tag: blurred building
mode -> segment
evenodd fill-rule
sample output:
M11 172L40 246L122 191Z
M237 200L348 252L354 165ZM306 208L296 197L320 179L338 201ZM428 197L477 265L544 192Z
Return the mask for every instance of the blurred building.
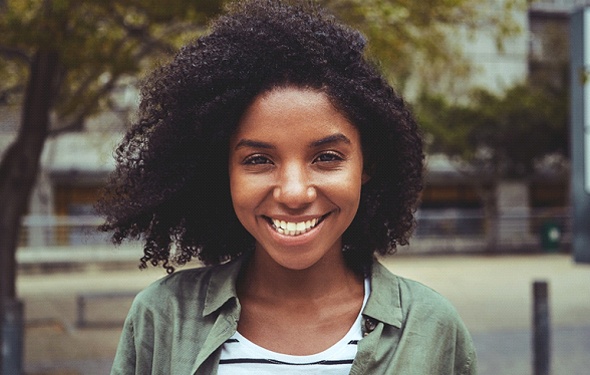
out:
M561 242L568 241L567 234L569 223L569 173L563 161L549 158L540 164L536 175L521 181L491 181L488 176L461 172L442 156L430 156L426 185L419 214L418 235L424 237L432 236L438 240L438 234L447 233L446 237L457 236L467 237L487 232L489 244L521 247L523 243L536 247L546 223L556 223L562 233ZM526 81L548 83L557 88L566 88L569 84L569 20L571 12L582 6L590 6L590 0L539 0L531 2L526 9L514 8L512 16L521 26L523 33L507 40L501 46L496 43L495 36L487 30L482 30L472 37L463 39L465 56L473 62L476 72L468 84L472 87L484 87L488 90L499 93L512 85ZM489 209L485 205L486 200L495 202L495 222L491 223ZM501 11L500 2L491 2L490 11ZM462 247L452 240L447 246L448 250ZM463 245L469 246L468 242L462 241ZM481 246L477 241L473 246Z

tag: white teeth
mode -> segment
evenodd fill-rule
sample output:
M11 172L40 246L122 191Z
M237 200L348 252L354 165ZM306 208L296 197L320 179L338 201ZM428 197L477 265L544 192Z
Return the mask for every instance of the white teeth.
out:
M292 236L296 236L307 232L317 225L319 222L319 218L315 218L307 221L299 222L288 222L280 220L272 219L274 229L279 233L285 235Z

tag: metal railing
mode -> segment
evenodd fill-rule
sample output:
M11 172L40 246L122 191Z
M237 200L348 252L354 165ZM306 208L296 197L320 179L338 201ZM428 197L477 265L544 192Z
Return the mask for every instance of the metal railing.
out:
M97 230L103 221L100 217L94 216L43 216L31 215L24 218L21 228L19 243L21 247L42 247L65 246L74 246L95 245L100 244L104 245L109 243L108 234Z
M566 208L556 210L534 209L508 213L504 212L494 217L484 215L483 210L448 209L444 210L421 210L416 214L417 222L416 231L410 245L410 249L415 252L472 252L485 251L500 252L523 251L556 251L568 248L571 244L571 219Z
M563 213L568 210L564 208L554 212L546 210L531 210L527 213L513 214L501 214L494 218L486 216L482 210L474 209L419 210L416 215L417 223L415 236L420 238L435 237L476 237L485 236L496 221L498 230L505 235L513 235L518 234L535 236L541 233L544 227L550 224L557 226L563 235L567 236L571 234L571 221L570 216Z
M417 225L411 244L420 247L421 251L449 251L460 252L464 248L483 251L492 239L495 246L508 246L512 248L522 246L541 246L544 231L553 230L552 236L557 233L560 246L569 244L571 240L571 221L569 215L565 215L566 209L561 209L558 213L536 210L531 210L525 215L502 215L493 219L485 216L482 210L450 209L438 209L428 210L424 209L417 212ZM96 259L98 252L103 251L102 258L106 260L110 258L116 259L121 254L120 250L115 250L109 239L109 234L98 231L98 226L103 222L99 216L27 216L23 221L20 236L20 246L19 251L22 259L39 259L40 254L60 253L64 255L55 259L68 259L74 256L80 259ZM133 259L137 259L139 244L131 242L127 249L133 249ZM495 231L493 237L490 231Z

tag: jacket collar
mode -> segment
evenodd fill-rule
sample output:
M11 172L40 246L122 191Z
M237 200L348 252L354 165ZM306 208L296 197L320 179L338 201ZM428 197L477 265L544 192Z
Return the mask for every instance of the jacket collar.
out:
M236 286L238 277L245 257L241 255L241 257L219 266L213 268L207 288L206 297L203 312L203 316L206 316L218 310L226 303L230 300L235 298L237 302L237 295Z
M372 264L371 283L371 290L369 298L363 311L363 315L374 319L397 328L402 328L403 315L401 305L400 285L398 277L393 274L376 260Z
M377 261L374 261L372 266L371 279L371 290L369 298L365 307L362 313L366 316L398 328L402 327L403 315L401 305L401 301L399 279ZM204 317L218 310L231 299L237 299L236 283L242 266L244 262L245 256L242 256L237 259L217 267L212 273L208 285L203 313Z

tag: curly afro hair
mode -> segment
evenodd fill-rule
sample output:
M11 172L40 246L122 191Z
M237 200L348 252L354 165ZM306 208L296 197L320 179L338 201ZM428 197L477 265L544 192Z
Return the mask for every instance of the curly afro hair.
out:
M291 86L318 90L326 95L337 110L359 129L366 171L372 178L362 187L360 207L351 225L343 235L343 252L347 265L357 273L366 273L375 253L393 253L398 245L406 245L414 225L414 214L422 184L423 157L422 140L415 121L403 99L396 94L377 69L364 55L366 40L359 32L341 24L321 9L308 3L291 5L279 0L255 0L236 3L228 8L228 12L213 23L209 33L181 49L171 62L155 71L143 84L138 118L116 151L117 167L96 209L107 218L102 230L113 231L112 240L117 244L128 238L144 240L144 255L141 259L141 267L160 264L172 273L174 266L197 258L207 265L228 261L254 249L254 239L240 224L233 210L229 188L228 167L229 140L245 110L258 95L277 87Z

